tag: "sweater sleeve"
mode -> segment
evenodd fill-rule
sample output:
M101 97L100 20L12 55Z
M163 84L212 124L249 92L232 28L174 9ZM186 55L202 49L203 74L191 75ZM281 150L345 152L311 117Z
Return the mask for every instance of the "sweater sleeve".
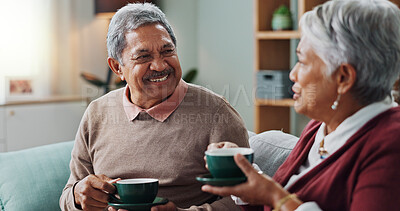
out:
M59 203L61 210L66 211L81 210L79 206L76 207L73 193L73 189L76 183L88 175L93 173L93 169L90 156L88 152L86 142L88 138L87 134L88 128L88 109L84 115L81 121L76 137L73 149L71 153L71 157L70 166L71 173L68 181L62 192Z

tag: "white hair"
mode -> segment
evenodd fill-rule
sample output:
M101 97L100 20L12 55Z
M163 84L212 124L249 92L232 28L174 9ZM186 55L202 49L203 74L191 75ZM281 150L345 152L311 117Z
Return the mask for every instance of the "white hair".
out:
M151 3L133 3L125 6L118 10L111 20L108 31L107 38L107 45L108 53L109 57L116 59L122 66L123 64L122 57L121 57L123 49L125 48L127 43L125 39L125 34L130 31L138 28L138 27L150 24L157 23L161 24L165 28L169 34L175 46L176 46L176 38L171 26L167 20L164 13L156 6Z
M303 36L312 41L311 46L320 57L324 61L328 68L326 75L330 75L342 64L347 63L353 65L356 71L356 81L350 92L363 105L367 105L374 102L382 100L387 96L389 96L394 83L400 74L400 10L396 5L386 0L332 0L316 7L303 15L300 21L300 26Z

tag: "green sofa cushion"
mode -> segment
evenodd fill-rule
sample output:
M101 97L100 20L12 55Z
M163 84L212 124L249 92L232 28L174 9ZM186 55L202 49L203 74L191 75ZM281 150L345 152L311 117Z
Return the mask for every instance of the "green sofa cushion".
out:
M70 174L69 165L73 145L73 141L47 145L19 151L0 153L0 208L4 211L13 211L50 210L48 211L60 210L59 205L59 199Z

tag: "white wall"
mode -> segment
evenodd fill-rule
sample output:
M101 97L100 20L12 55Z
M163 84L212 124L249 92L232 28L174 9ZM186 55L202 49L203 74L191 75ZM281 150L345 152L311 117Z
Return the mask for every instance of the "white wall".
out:
M210 88L216 92L224 95L240 114L243 118L248 129L253 130L253 124L254 109L252 96L254 47L253 36L253 1L243 0L203 0L198 2L198 24L199 68L200 72L199 79L199 83Z
M178 52L183 70L187 70L193 66L197 66L199 73L195 83L209 88L215 92L226 97L227 99L241 115L245 122L246 126L249 130L253 130L253 72L254 45L253 32L253 1L243 0L169 0L165 1L160 1L160 7L165 13L172 26L173 26L178 38Z
M166 15L168 20L172 26L174 31L177 38L177 42L178 56L179 57L183 73L184 75L190 68L198 68L198 52L197 50L198 46L197 41L198 37L197 16L197 0L162 0L157 2L157 3L161 8Z

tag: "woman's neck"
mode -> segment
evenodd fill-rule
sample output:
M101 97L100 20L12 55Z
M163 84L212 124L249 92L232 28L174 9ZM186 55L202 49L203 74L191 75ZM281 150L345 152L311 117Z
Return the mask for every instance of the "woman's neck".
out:
M328 121L324 121L326 125L326 135L336 130L337 127L346 119L354 114L365 106L361 105L349 95L345 96L343 96L341 102L339 102L339 107L338 105L337 110L333 111L332 115Z

